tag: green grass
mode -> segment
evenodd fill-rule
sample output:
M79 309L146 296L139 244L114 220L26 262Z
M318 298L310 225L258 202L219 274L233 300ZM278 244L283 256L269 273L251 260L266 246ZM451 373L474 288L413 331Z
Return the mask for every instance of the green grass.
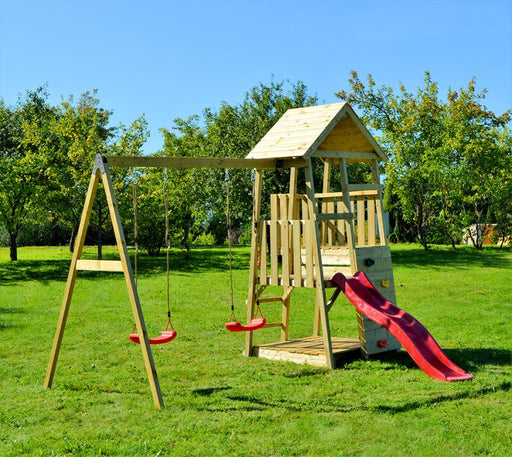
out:
M226 249L195 249L189 261L179 251L172 251L172 319L179 336L172 343L152 348L166 405L163 411L154 410L139 345L128 342L133 321L122 274L80 273L77 283L52 390L44 390L43 384L70 260L69 251L57 248L21 248L17 264L8 261L8 250L0 248L0 455L228 456L357 456L467 456L480 455L509 456L512 448L510 421L512 414L512 251L434 248L429 253L411 245L392 246L398 304L423 322L451 358L476 376L472 382L444 383L430 379L402 352L368 360L356 359L336 371L242 357L243 335L229 333L222 328L229 315L229 285ZM149 334L159 334L166 322L164 258L141 257L139 288ZM311 333L314 291L297 289L292 297L291 338ZM357 331L354 308L344 299L337 302L330 314L334 335L355 337ZM235 294L239 319L244 319L249 249L235 249ZM258 332L258 341L278 340L277 328ZM279 315L278 307L269 305L264 308L270 320Z

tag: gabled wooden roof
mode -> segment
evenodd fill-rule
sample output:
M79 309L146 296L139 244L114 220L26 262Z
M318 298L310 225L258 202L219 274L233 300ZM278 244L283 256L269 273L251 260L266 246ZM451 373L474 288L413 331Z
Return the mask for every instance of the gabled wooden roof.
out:
M246 158L250 159L277 158L275 159L322 157L338 157L347 156L359 160L376 157L380 160L388 160L385 154L358 117L348 103L336 103L288 110L249 153Z

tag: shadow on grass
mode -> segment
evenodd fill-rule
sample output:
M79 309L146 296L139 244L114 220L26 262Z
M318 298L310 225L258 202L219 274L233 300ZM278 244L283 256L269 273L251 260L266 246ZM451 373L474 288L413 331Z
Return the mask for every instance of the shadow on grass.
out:
M0 264L0 286L4 286L13 285L20 282L35 281L45 282L52 281L65 281L69 270L69 260L24 260L11 263Z
M412 267L444 268L469 269L468 265L472 268L476 266L484 268L486 267L501 268L512 268L511 248L486 247L481 250L477 250L473 247L459 246L454 250L446 247L433 247L427 251L422 248L400 248L394 249L391 244L391 249L393 264L397 266Z
M312 413L350 413L356 411L386 413L395 414L404 413L442 403L477 398L499 392L509 392L512 386L511 382L504 382L494 386L479 388L481 389L463 391L448 395L440 395L427 399L412 401L397 405L378 405L374 406L358 405L349 405L345 406L333 404L331 400L324 403L320 398L318 402L312 404L303 402L291 401L287 399L266 400L252 395L227 395L226 399L230 401L230 405L219 405L215 406L211 405L207 410L224 412L235 411L261 411L270 408L277 408L286 410L290 412L303 412L308 411Z
M65 259L61 260L22 260L0 264L0 286L14 285L21 282L36 281L43 283L51 281L66 281L70 265L70 260ZM197 248L192 250L189 256L183 251L173 250L170 256L170 267L172 272L188 274L206 272L227 271L229 267L228 248ZM138 266L138 275L142 276L166 273L166 257L164 253L154 257L139 253ZM249 269L250 251L244 248L239 249L235 248L233 254L232 269L237 270ZM85 272L79 272L80 277L92 279L105 277L105 272ZM104 260L113 260L119 258L114 254L109 253L104 256ZM133 254L131 260L133 265ZM116 273L107 273L117 275Z
M498 392L509 392L512 385L510 382L505 382L495 386L486 387L472 391L459 392L449 395L442 395L425 400L408 402L401 405L394 406L392 405L383 405L370 408L374 411L396 414L403 413L447 402L457 401L467 399L472 399Z
M451 360L458 364L460 363L465 370L467 368L473 371L478 371L488 365L494 365L503 366L512 364L512 351L503 349L487 348L466 348L462 349L445 350L445 352Z
M290 412L333 413L350 413L355 411L397 414L404 413L448 402L479 398L486 395L490 395L500 392L510 392L512 385L510 382L504 382L497 385L462 391L447 395L439 395L431 398L407 402L396 405L381 405L369 406L360 404L348 405L338 405L329 400L324 402L320 399L314 404L283 399L268 400L257 397L253 395L227 395L226 399L230 401L230 405L218 405L209 407L208 410L225 412L232 411L261 411L270 408L277 408L286 410Z
M503 349L487 348L462 348L460 349L443 349L448 358L465 370L472 372L479 371L488 365L494 365L503 366L512 364L512 351ZM371 360L378 360L389 364L389 366L379 369L390 370L395 369L397 365L412 369L417 368L416 364L405 350L397 352L392 352L371 356ZM347 363L344 368L350 368L349 363Z
M210 388L205 388L192 390L192 393L203 397L208 397L216 393L222 391L229 390L232 388L230 387L212 387Z

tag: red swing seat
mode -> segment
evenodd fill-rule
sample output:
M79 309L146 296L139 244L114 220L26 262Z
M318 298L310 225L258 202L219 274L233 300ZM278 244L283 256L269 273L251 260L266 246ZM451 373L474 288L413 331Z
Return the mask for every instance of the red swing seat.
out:
M251 331L259 329L265 326L267 320L263 317L259 318L253 318L247 325L243 325L239 322L235 322L233 321L227 322L225 326L227 330L234 332Z
M150 344L161 344L166 343L172 341L176 337L177 333L175 330L170 330L166 331L162 331L160 335L156 337L148 339ZM135 333L129 334L129 339L136 344L140 344L140 339L139 334Z

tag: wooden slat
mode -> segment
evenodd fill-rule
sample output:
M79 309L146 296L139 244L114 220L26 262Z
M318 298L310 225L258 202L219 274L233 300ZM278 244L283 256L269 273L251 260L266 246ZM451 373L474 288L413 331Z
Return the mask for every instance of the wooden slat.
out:
M353 190L349 192L351 197L352 196L358 196L379 195L379 190L377 189L374 189L370 190ZM329 193L318 193L314 196L318 199L333 198L342 198L343 196L343 192L333 192Z
M367 227L368 231L368 245L373 246L376 244L376 240L375 207L375 197L367 197L367 219L368 223Z
M344 244L345 242L345 223L343 220L339 219L337 222L337 235L336 240L338 244ZM344 213L345 211L343 203L341 199L337 201L337 212L340 213Z
M267 266L268 252L267 231L267 227L268 221L261 221L261 237L260 260L260 285L267 285Z
M290 285L290 251L289 228L288 205L288 194L280 194L280 202L279 202L281 225L281 245L282 265L282 269L283 283L286 287Z
M113 260L89 260L79 259L76 264L76 269L82 271L93 271L116 272L123 272L123 266L121 261Z
M305 236L306 252L306 256L305 260L306 266L305 271L306 269L306 287L314 287L314 274L313 253L314 245L315 221L311 219L305 222Z
M366 244L365 239L365 201L363 196L356 197L357 205L357 227L358 245L363 246Z
M303 195L301 199L302 213L302 218L300 219L306 220L311 218L311 216L309 214L309 209L307 200Z
M301 228L304 224L300 221L294 220L296 221L292 221L292 229L293 251L293 272L294 278L293 285L299 285L302 283L301 252Z
M271 276L271 280L270 284L274 285L278 285L278 257L279 253L278 244L278 220L270 220L270 244Z
M335 234L335 226L332 220L327 221L327 241L329 245L333 245L334 244ZM329 200L327 203L327 209L326 214L331 213L331 214L335 213L334 206L335 205L334 200Z

